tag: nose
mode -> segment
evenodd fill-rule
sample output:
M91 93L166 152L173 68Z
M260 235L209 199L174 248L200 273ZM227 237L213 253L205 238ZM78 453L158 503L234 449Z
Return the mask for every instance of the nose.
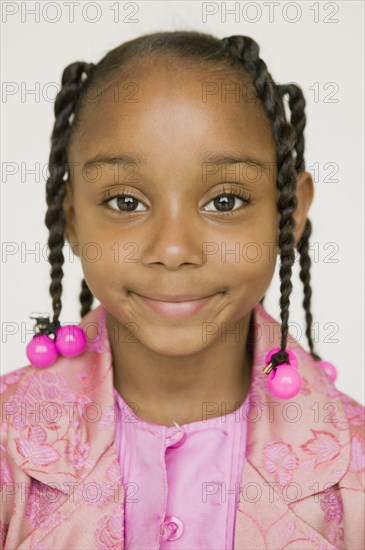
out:
M198 220L198 215L187 214L186 202L185 207L178 210L167 212L166 209L150 223L153 225L147 231L145 243L141 252L141 260L144 265L160 264L171 270L176 270L185 264L197 267L201 265L203 256L202 252L203 240L202 238L203 232Z

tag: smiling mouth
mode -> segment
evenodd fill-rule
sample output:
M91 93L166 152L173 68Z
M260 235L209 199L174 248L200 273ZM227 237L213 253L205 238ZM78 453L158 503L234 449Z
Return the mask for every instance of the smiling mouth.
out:
M140 296L147 299L162 302L177 303L184 302L188 302L206 299L214 295L215 294L207 295L196 295L188 294L170 295L156 294L153 296L149 296L138 294Z
M144 296L136 293L132 293L145 305L155 312L164 317L177 318L182 318L191 316L198 312L216 296L222 293L218 293L211 295L202 297L190 295L177 295L173 296L159 295L157 299L156 294L153 298Z

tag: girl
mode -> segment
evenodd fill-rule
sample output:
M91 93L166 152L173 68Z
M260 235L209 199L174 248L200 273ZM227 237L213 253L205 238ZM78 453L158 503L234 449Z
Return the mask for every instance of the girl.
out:
M208 34L187 31L153 33L128 42L109 52L97 65L77 61L65 68L55 106L45 220L49 233L53 318L36 317L35 335L26 348L30 364L2 378L2 547L6 549L298 549L364 549L364 407L335 388L336 369L315 353L310 329L312 325L309 242L312 227L307 215L313 196L313 181L304 164L305 99L298 85L276 85L259 54L258 44L247 36L232 36L221 40ZM84 276L81 295L81 326L60 326L63 254L65 238L81 261ZM295 248L299 252L309 353L287 333ZM262 304L279 256L280 260L280 324L267 313ZM289 98L290 122L286 118L283 98ZM101 304L91 310L94 296Z

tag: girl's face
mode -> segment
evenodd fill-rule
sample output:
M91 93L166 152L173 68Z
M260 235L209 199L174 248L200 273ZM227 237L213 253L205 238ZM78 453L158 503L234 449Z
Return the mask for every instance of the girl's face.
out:
M69 152L69 162L73 170L72 185L68 182L65 209L68 222L66 236L80 257L85 278L91 291L121 326L128 324L138 342L155 352L166 355L187 355L198 352L219 338L220 332L248 316L267 290L274 272L277 256L277 227L275 147L270 124L258 99L253 97L252 86L229 79L221 73L178 68L173 62L171 71L165 63L152 66L150 62L144 70L105 89L97 103L89 101ZM167 301L181 300L180 294L194 298L211 297L199 310L184 317L165 316L148 306L140 295ZM242 162L224 161L224 157L235 157Z

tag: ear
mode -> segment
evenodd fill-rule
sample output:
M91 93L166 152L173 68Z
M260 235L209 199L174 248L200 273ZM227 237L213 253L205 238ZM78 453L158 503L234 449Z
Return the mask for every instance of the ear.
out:
M65 183L66 191L66 195L63 202L63 208L65 215L66 221L65 236L66 240L70 243L72 251L76 256L80 256L79 251L79 245L77 235L75 220L74 199L72 185L68 179Z
M312 175L305 171L303 171L298 173L296 194L297 200L297 208L293 215L295 222L295 229L294 231L296 244L298 243L303 233L307 217L307 214L312 202L314 194L314 187Z

